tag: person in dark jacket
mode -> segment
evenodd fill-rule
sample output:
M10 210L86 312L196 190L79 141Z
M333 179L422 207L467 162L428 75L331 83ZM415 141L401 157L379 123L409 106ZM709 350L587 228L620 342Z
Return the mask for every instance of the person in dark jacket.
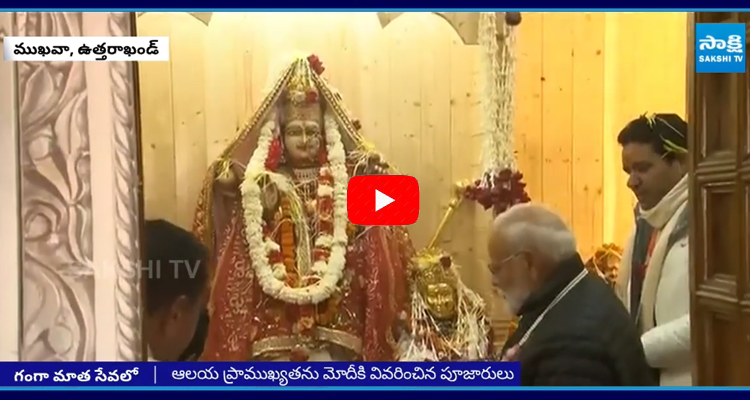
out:
M638 330L625 308L612 289L598 276L588 273L576 249L575 238L562 219L553 212L539 205L524 204L514 206L496 218L489 241L490 269L494 286L501 291L509 310L520 317L518 327L507 341L500 355L503 360L521 362L521 386L648 386L656 384L645 357Z
M178 359L178 361L198 361L203 352L204 347L208 332L209 320L210 322L208 309L204 309L200 314L196 329L192 339L183 353Z
M191 341L195 339L195 333L206 303L206 289L208 282L208 273L207 269L208 251L191 233L164 220L147 220L145 224L144 238L145 256L143 269L145 276L145 311L144 335L148 345L149 361L174 361L181 360Z

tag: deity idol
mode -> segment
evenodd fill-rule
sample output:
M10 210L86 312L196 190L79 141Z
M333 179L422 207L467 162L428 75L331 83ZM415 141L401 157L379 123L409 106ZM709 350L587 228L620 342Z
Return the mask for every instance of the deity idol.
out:
M360 143L355 121L351 120L338 95L320 75L324 69L316 56L295 59L285 70L246 127L209 170L199 202L194 228L211 250L213 280L209 303L210 321L202 361L241 361L254 360L277 361L394 361L397 344L396 336L407 316L406 267L412 254L410 241L404 229L389 227L355 227L348 223L346 201L348 178L355 173L373 174L385 169L380 157L365 152Z
M399 345L399 361L450 361L486 359L491 351L491 334L485 311L485 304L481 297L463 284L450 256L436 249L426 249L415 257L411 265L411 317L409 334L402 336Z
M603 279L614 289L616 288L619 268L622 256L622 249L615 244L604 244L597 249L592 257L585 263L585 267L590 271L595 273Z

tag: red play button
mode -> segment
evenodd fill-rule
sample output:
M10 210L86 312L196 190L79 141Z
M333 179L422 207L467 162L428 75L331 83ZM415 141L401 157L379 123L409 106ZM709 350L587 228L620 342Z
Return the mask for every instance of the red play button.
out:
M347 195L347 209L350 222L356 225L411 225L417 221L419 213L419 186L416 178L410 176L388 175L374 175L370 176L355 176L349 180Z

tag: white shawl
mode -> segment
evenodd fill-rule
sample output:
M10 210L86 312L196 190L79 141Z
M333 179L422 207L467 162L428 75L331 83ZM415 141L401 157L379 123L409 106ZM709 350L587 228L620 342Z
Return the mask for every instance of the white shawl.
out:
M648 266L644 280L641 298L641 310L640 317L643 331L646 332L654 327L654 310L657 288L661 274L663 263L668 251L669 238L678 221L676 216L680 215L687 206L688 194L688 188L687 175L685 175L656 206L648 210L640 210L639 218L643 218L655 229L659 231L658 237L648 262ZM635 236L634 231L625 247L621 262L618 280L618 289L620 297L625 303L626 307L630 308L630 288L633 249Z
M640 306L640 327L642 331L642 341L647 360L652 367L660 369L660 382L662 386L691 386L690 335L689 303L688 246L687 239L683 238L673 245L670 239L680 220L680 216L687 206L688 191L687 177L683 177L673 189L651 210L642 210L639 217L644 219L657 230L658 236L649 261L643 283ZM632 259L635 233L633 233L625 249L618 281L618 291L627 308L630 309L630 290Z

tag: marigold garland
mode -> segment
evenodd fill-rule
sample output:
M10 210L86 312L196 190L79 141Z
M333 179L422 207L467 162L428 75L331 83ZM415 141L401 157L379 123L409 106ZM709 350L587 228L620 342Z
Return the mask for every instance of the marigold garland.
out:
M282 196L280 201L281 213L281 220L279 224L281 254L287 277L286 281L289 286L295 287L299 284L295 267L296 263L295 258L295 254L296 244L294 238L294 227L291 218L292 218L290 208L289 200L286 196Z

